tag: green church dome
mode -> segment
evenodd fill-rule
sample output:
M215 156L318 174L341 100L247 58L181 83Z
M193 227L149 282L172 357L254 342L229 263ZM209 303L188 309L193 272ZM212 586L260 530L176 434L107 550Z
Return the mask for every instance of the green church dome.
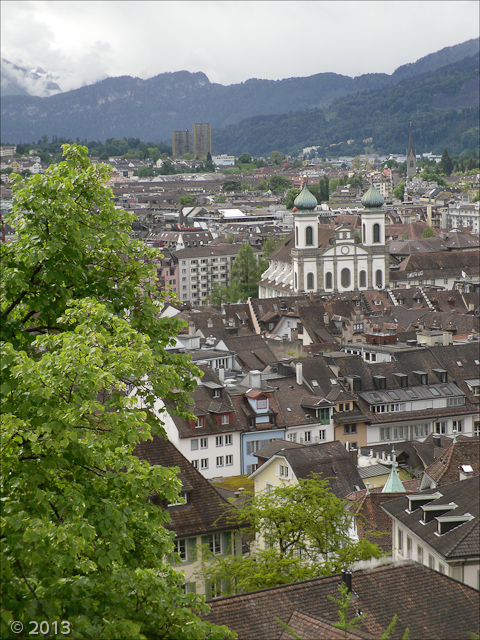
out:
M307 182L305 180L302 190L299 194L294 201L294 206L299 210L314 210L317 205L317 200L313 194L308 190L307 186Z
M362 204L366 209L377 208L382 207L384 203L384 199L381 194L377 191L373 185L372 185L363 196L361 200Z

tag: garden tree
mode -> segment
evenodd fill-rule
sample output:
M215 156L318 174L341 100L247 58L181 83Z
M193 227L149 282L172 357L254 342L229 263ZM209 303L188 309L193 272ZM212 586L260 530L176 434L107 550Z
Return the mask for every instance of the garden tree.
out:
M325 174L319 181L319 189L318 193L320 201L323 202L328 202L329 198L329 179L327 175Z
M449 156L447 149L445 148L443 151L439 165L438 163L439 170L447 176L451 174L453 170L453 165L452 161Z
M281 245L285 238L284 234L277 239L273 236L269 236L262 244L262 250L265 257L267 257Z
M228 180L222 183L222 191L240 191L241 189L241 184L240 180Z
M294 205L295 198L299 195L300 191L300 189L295 188L291 188L287 193L284 203L287 209L292 209Z
M392 193L394 197L402 202L403 202L405 193L405 181L404 183L403 181L399 183L397 187L392 190Z
M161 175L172 175L176 173L175 169L172 163L168 160L164 160L161 167L160 166L159 173Z
M291 188L292 184L290 180L282 176L276 175L272 175L269 180L268 185L269 189L274 193L282 193Z
M248 153L243 153L239 156L238 161L243 164L250 163L252 162L252 158L250 154Z
M187 206L195 206L197 203L195 199L190 195L186 194L188 195L185 195L179 196L178 200L178 204L180 205Z
M330 491L327 480L322 480L320 474L312 474L306 479L301 479L297 485L283 485L249 497L243 506L235 510L236 524L243 536L249 539L256 538L257 546L250 554L241 558L232 555L220 557L207 554L202 567L202 575L209 580L224 580L227 575L226 591L230 593L240 593L339 572L343 568L358 560L364 560L382 555L380 548L364 539L357 543L350 537L351 515L346 513L346 503L338 498ZM265 544L257 544L260 539Z
M155 173L152 166L142 166L135 170L134 174L135 176L144 177L151 177L155 175Z
M179 415L189 415L185 408L197 371L186 356L170 354L166 349L181 325L177 320L157 318L164 299L157 292L154 263L159 253L128 237L134 216L114 208L111 190L104 186L110 170L102 164L90 165L85 146L64 145L65 161L15 186L14 203L7 221L16 229L18 241L1 245L3 270L1 286L1 330L2 512L1 562L2 576L2 637L9 637L8 625L13 619L23 623L26 631L30 620L59 622L52 636L62 637L69 625L73 638L200 638L209 634L222 639L224 631L205 624L193 611L204 611L204 603L195 596L182 594L183 577L172 568L172 535L164 527L169 515L147 499L154 494L170 503L177 498L179 486L174 470L149 465L132 454L137 443L164 432L152 409L155 398L170 399ZM139 389L135 401L124 394L128 383Z
M431 227L427 225L423 231L421 235L422 238L429 238L437 236Z
M281 153L276 150L271 152L270 157L270 159L274 165L280 165L282 161L283 161L285 156Z
M264 258L256 259L250 244L244 243L239 251L237 256L233 262L229 286L215 284L212 289L212 293L209 299L215 304L219 304L223 302L232 302L245 301L250 297L258 297L258 282L261 278L262 273L268 268L268 261Z
M258 184L256 188L257 190L262 191L267 191L268 189L268 184L266 180L267 179L262 179Z
M226 203L227 199L225 195L223 194L216 194L214 198L215 203L218 204L222 204Z

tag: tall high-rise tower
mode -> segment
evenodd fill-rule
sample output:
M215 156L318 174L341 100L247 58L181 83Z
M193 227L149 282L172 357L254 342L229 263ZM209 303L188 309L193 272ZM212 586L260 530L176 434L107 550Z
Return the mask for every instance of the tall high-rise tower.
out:
M416 175L417 171L416 164L416 156L413 139L412 129L410 125L410 134L409 143L407 151L407 169L406 173L407 181L411 177Z
M196 159L206 156L209 152L211 155L211 125L208 123L203 123L199 124L193 124L193 153Z
M177 158L182 157L185 153L190 153L190 132L187 130L180 131L172 131L172 157Z

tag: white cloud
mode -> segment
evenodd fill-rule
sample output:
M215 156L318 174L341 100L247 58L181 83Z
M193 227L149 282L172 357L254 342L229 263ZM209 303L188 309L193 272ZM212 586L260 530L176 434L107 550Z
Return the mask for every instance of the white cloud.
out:
M253 77L273 79L333 72L351 76L376 72L392 73L397 67L439 50L478 36L479 3L475 0L387 2L277 1L159 1L155 2L65 1L5 1L1 2L2 24L2 56L12 62L31 68L39 66L60 76L59 85L65 90L109 76L129 75L147 78L163 72L183 70L205 72L211 81L226 84L241 82Z

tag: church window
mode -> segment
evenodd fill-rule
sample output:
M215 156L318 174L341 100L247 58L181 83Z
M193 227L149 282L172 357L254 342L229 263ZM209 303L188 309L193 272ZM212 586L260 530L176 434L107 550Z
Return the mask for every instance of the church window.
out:
M298 285L297 274L295 271L294 278L294 287L296 291L298 289Z
M325 288L328 289L332 289L333 287L333 281L332 274L331 272L327 272L325 278Z
M343 288L346 288L350 286L351 280L351 272L349 268L343 268L341 272L341 284Z
M375 282L377 287L381 288L383 285L383 275L382 270L378 269L376 272L375 277Z
M314 289L314 274L310 272L307 275L307 289Z
M305 241L307 246L309 246L313 245L313 230L311 226L308 226L305 231L305 236L306 240Z
M298 231L298 225L295 229L296 237L296 244L298 247L299 242Z
M376 224L373 225L373 242L376 243L380 243L380 225L376 223Z
M363 226L363 243L366 243L366 227L364 223Z
M366 272L365 270L361 270L359 274L359 287L365 287L367 286L366 277Z

